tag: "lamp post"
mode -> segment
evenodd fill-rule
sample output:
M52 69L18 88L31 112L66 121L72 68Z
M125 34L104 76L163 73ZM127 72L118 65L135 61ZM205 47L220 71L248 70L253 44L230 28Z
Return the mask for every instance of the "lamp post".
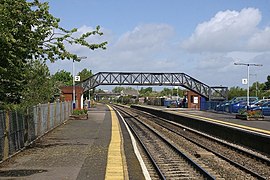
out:
M262 64L248 63L234 63L234 65L242 65L247 66L247 111L249 108L249 74L250 76L249 71L249 67L252 66L264 66Z
M77 108L76 107L76 97L75 82L75 62L73 58L73 65L72 69L73 73L73 109ZM83 57L79 57L78 60L84 59L88 58L84 56Z

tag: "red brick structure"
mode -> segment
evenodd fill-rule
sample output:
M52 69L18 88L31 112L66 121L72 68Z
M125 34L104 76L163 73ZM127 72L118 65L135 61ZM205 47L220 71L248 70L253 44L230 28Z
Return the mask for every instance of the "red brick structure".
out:
M200 109L200 102L201 96L191 91L188 91L187 94L188 104L188 108L191 108Z
M65 86L60 88L62 93L61 98L61 100L70 101L72 102L73 100L73 86ZM84 108L82 107L81 106L81 97L83 94L83 88L79 86L75 86L75 90L76 104L76 108Z

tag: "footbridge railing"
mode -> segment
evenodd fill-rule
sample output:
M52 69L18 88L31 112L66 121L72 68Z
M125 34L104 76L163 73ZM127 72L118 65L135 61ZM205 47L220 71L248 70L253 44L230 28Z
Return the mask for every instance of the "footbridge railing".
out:
M77 86L81 86L86 91L94 88L100 85L124 85L147 86L181 86L194 92L208 99L216 99L223 100L227 99L228 88L220 86L212 87L209 86L184 73L149 73L127 72L100 72L96 74L83 81L77 84Z

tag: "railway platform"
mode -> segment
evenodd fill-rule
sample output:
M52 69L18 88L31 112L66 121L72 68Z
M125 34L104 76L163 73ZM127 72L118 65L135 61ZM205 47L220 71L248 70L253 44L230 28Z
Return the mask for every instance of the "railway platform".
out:
M269 155L270 149L269 143L270 137L270 121L268 117L263 120L244 120L236 119L235 115L229 114L224 114L209 112L202 111L191 109L173 109L161 107L154 106L150 106L132 105L133 108L139 109L174 122L179 123L189 128L191 128L222 139L234 143L236 143L241 145L255 150Z
M69 120L37 141L33 146L26 149L0 165L0 179L64 179L71 180L76 179L80 180L89 179L145 179L140 164L134 152L131 140L127 131L122 122L118 120L116 112L108 106L100 104L90 110L87 120Z
M75 179L79 180L94 179L146 179L150 178L137 148L134 142L134 137L132 137L124 122L120 120L121 116L108 105L99 104L88 112L88 120L69 120L44 136L37 141L31 146L0 165L0 179L45 179L64 179L71 180ZM190 125L210 128L212 132L216 131L216 133L222 132L227 135L237 134L233 138L240 139L246 141L241 135L234 131L224 128L224 126L217 127L210 125L215 123L238 128L242 128L259 133L263 133L270 136L270 120L258 121L249 121L237 120L229 115L204 112L188 109L170 109L158 107L143 107L157 110L159 115L172 116L165 113L173 114L172 118L186 117L180 121L192 123ZM258 146L258 142L245 134L250 142L255 142ZM198 121L191 119L195 119L210 122L204 125ZM268 146L263 148L268 150Z
M235 118L235 114L226 113L222 113L209 111L202 111L194 109L182 108L168 108L160 106L149 106L152 108L157 109L161 111L168 112L196 119L208 121L213 123L217 123L229 126L235 127L265 134L270 135L270 118L269 116L265 116L263 120L245 120L237 119Z

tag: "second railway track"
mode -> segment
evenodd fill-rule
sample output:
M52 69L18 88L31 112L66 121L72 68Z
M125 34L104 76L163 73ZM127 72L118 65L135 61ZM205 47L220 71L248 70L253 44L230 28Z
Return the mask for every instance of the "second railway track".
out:
M242 149L217 139L204 135L182 126L152 115L136 110L125 107L115 106L123 115L132 128L136 131L140 132L140 137L150 144L148 150L148 151L155 152L153 156L164 157L164 154L173 154L165 151L160 147L161 139L146 140L146 129L151 129L162 138L166 140L176 148L187 154L188 158L193 158L193 162L201 167L207 174L203 176L201 171L199 176L194 175L194 166L191 174L187 173L185 174L198 180L198 177L204 178L208 175L210 176L206 178L227 179L270 179L269 162L270 162L268 158L263 156L259 156L247 150ZM172 178L168 179L176 179L184 176L181 175L182 170L174 170L175 164L181 164L179 162L172 160L176 157L172 156L172 157L165 158L167 163L166 165L162 166L168 169L163 171L167 172L168 171ZM145 130L139 124L146 123ZM150 146L154 146L151 150Z
M127 123L141 143L145 150L147 151L149 158L151 158L153 164L158 174L159 178L164 179L215 179L208 172L187 156L170 142L164 138L157 132L152 128L135 117L130 114L119 109L123 115Z

